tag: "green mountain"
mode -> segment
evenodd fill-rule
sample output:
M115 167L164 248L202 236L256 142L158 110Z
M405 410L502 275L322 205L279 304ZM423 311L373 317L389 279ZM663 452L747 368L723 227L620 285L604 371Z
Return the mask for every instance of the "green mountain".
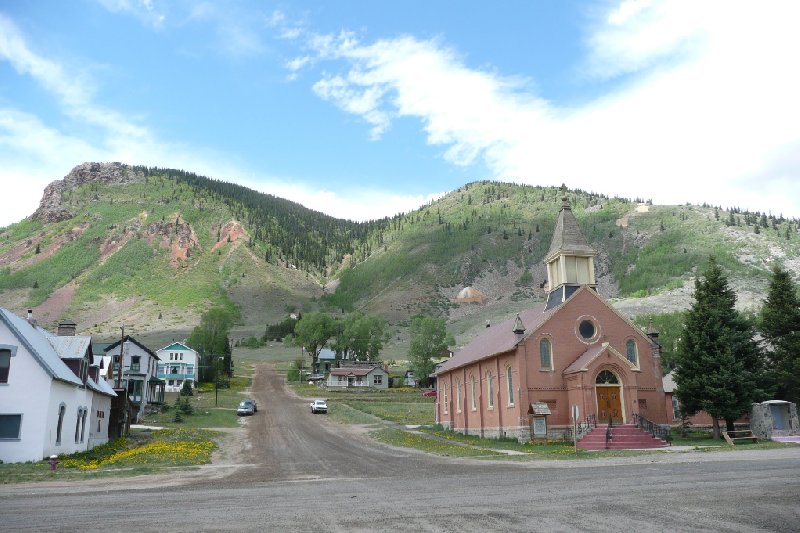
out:
M468 338L487 321L496 321L544 297L545 272L542 261L549 245L560 202L558 189L486 181L470 183L410 213L362 224L333 218L289 201L183 171L86 162L46 188L39 208L33 216L0 230L0 304L22 314L31 307L40 323L48 326L65 317L77 321L81 330L111 339L123 323L137 334L158 340L185 335L209 306L222 305L238 313L240 334L260 334L266 324L275 322L294 309L363 310L386 317L395 330L395 345L402 346L411 316L421 312L446 317L459 342ZM771 264L779 260L797 276L800 272L800 223L780 217L705 206L661 206L582 191L568 191L569 200L588 239L599 253L596 263L599 291L631 315L664 314L689 305L693 272L713 253L728 271L745 307L759 304ZM467 285L485 294L485 305L452 302Z

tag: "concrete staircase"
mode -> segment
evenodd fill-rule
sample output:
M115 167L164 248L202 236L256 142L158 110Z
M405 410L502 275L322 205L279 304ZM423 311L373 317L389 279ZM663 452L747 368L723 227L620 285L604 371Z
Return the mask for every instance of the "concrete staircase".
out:
M581 439L577 444L578 448L589 450L618 449L646 449L667 447L669 445L663 440L659 439L631 424L612 425L612 437L606 448L606 437L607 425L599 425Z

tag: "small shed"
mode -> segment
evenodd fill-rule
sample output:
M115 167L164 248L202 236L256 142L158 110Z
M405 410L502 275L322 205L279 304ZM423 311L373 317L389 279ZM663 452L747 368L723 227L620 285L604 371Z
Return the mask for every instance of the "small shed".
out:
M752 432L761 439L780 440L788 440L800 442L800 426L798 419L796 404L781 400L770 400L760 403L753 403L750 423Z

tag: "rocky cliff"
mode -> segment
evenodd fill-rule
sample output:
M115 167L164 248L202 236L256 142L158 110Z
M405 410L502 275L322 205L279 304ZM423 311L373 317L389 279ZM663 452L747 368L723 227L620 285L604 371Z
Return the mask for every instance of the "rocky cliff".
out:
M38 208L32 217L46 223L57 222L71 218L76 215L63 206L63 192L74 189L87 183L98 182L106 184L125 184L144 181L144 173L121 163L114 162L112 163L84 163L73 168L63 179L54 181L46 187Z

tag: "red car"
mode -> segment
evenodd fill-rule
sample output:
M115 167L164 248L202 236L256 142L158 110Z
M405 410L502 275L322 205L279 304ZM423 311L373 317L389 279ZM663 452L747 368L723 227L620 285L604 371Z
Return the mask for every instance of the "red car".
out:
M437 395L437 391L435 390L431 390L423 392L423 396L430 397L436 397Z

